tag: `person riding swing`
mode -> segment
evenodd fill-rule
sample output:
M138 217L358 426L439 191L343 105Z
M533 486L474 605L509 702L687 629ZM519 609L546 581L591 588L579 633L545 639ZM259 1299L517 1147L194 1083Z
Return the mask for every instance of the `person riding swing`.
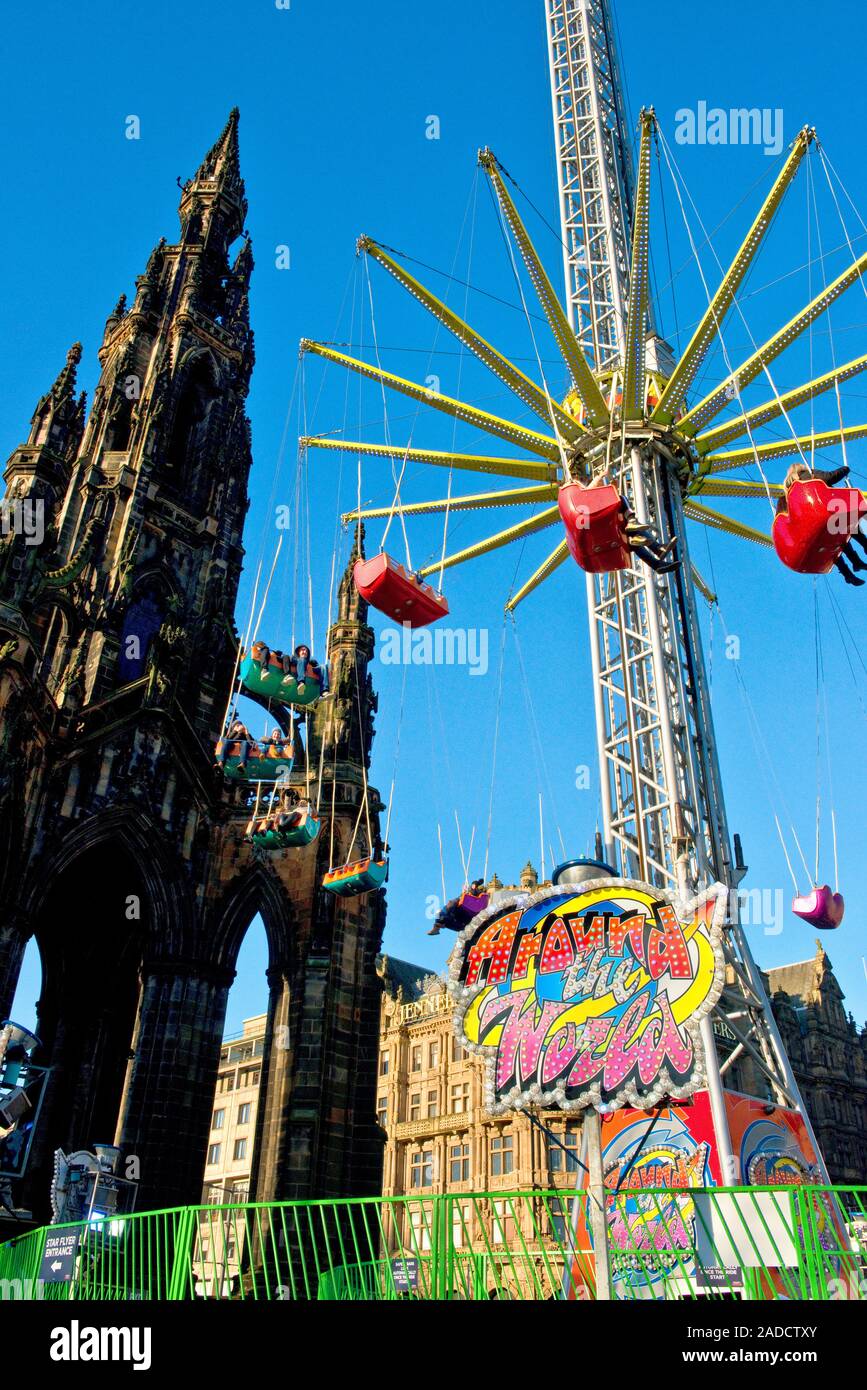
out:
M646 563L655 573L669 573L679 569L681 560L671 558L677 546L677 538L674 537L664 545L657 540L652 526L641 523L625 498L621 493L620 502L623 530L627 546L630 552ZM584 486L588 489L606 485L607 469L598 473Z
M224 765L229 755L230 748L234 743L239 743L238 758L240 767L246 766L248 760L252 738L245 725L239 717L235 716L232 721L223 739L218 758L218 762L220 766Z
M777 500L776 515L787 516L789 511L789 499L792 488L798 483L821 482L831 489L847 478L850 472L849 465L843 465L830 471L812 468L804 462L797 462L790 467L784 480L784 494ZM865 580L857 577L856 572L867 571L867 564L855 548L855 542L867 555L867 542L861 529L864 524L863 519L850 537L833 563L849 586L864 587Z
M320 665L312 656L309 646L301 642L295 649L291 663L291 672L295 677L299 694L304 693L306 681L308 674L318 683L320 690L320 695L324 696L329 693L328 672L327 664Z

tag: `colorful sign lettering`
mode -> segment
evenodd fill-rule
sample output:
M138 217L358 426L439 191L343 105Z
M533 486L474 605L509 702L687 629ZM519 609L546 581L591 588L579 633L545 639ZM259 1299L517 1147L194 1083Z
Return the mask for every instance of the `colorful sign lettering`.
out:
M575 1111L592 1105L604 1112L630 1105L646 1111L669 1098L685 1099L704 1083L704 1073L699 1024L719 997L723 980L721 936L726 904L725 888L718 884L686 905L659 888L606 876L578 886L548 886L521 903L514 899L479 914L461 934L451 958L449 987L456 1000L455 1027L464 1044L488 1059L487 1106L494 1114L536 1103Z
M689 1272L692 1268L692 1251L694 1247L695 1205L688 1192L710 1184L711 1123L708 1113L704 1139L697 1140L682 1112L671 1108L657 1120L636 1161L632 1160L650 1125L646 1116L635 1118L617 1135L609 1139L602 1153L605 1187L619 1196L608 1205L608 1225L613 1279L627 1284L653 1282L673 1272ZM603 1138L608 1139L607 1124L603 1130ZM655 1195L647 1195L647 1189L656 1189Z

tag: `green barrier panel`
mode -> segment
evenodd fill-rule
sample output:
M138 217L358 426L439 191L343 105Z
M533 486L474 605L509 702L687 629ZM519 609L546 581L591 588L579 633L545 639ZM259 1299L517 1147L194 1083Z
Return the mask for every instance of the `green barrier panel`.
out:
M585 1192L564 1188L548 1191L499 1191L186 1207L35 1230L0 1245L0 1299L155 1300L370 1301L592 1300L595 1296L595 1271ZM717 1298L867 1300L867 1187L770 1186L699 1189L632 1189L606 1194L613 1297L621 1301ZM46 1236L65 1229L78 1231L77 1254L65 1281L42 1280Z

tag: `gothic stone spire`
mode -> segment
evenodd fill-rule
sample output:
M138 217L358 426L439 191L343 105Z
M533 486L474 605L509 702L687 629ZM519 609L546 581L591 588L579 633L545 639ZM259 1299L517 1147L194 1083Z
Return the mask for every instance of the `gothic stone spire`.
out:
M238 132L239 112L237 106L231 112L221 135L206 155L194 177L185 183L179 211L186 241L209 241L219 234L224 252L242 230L247 210L244 184L240 172Z

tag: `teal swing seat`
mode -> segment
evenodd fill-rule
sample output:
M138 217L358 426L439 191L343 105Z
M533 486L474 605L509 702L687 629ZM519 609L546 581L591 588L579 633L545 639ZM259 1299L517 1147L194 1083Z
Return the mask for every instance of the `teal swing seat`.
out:
M316 670L308 669L304 683L304 691L299 691L296 677L283 671L282 666L271 660L266 666L252 653L243 657L240 667L240 678L242 686L252 693L274 699L282 703L304 707L314 703L321 695L321 683ZM253 651L257 650L259 644L254 644Z
M377 861L371 856L330 870L323 878L323 889L342 897L351 897L380 888L388 878L388 860Z
M272 850L277 850L308 845L316 839L320 831L321 822L310 810L280 811L260 818L256 816L250 823L247 830L247 838L257 847Z
M240 759L240 743L229 741L226 757L220 764L226 776L233 780L251 782L278 782L286 780L292 772L294 761L294 750L291 745L282 749L269 741L251 742L246 762L242 763ZM216 753L219 761L226 745L227 740L221 739L217 742Z

